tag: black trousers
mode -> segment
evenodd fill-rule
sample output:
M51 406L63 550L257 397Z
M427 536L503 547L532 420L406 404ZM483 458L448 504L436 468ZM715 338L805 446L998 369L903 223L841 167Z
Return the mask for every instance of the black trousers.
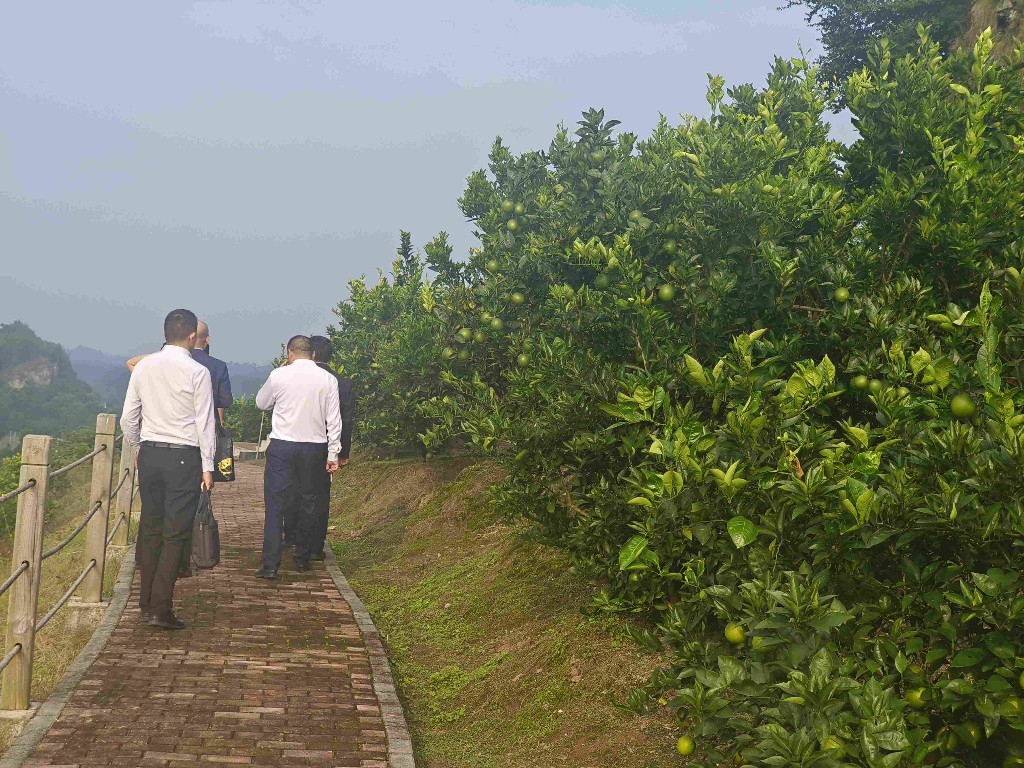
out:
M139 524L137 547L137 561L141 576L140 609L165 617L173 611L173 593L186 544L189 540L201 493L202 463L199 449L160 448L142 445L138 459L138 469L142 509Z
M308 561L313 553L316 526L315 517L316 503L325 470L327 455L327 443L305 443L277 440L272 440L267 450L264 478L265 507L266 511L262 563L264 569L277 570L280 565L285 518L290 514L294 516L295 560L299 562Z
M329 520L332 476L324 470L322 484L316 500L314 537L312 543L312 552L317 553L325 551L327 531Z

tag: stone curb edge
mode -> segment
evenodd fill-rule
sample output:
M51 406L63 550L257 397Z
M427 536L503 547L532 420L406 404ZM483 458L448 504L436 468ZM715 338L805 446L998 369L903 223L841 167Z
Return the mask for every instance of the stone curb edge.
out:
M353 590L342 572L330 547L325 547L325 566L342 597L349 603L366 647L371 667L373 687L381 707L388 746L388 768L416 768L413 753L412 742L403 707L397 693L390 667L380 635L363 603ZM0 763L0 768L8 768L5 764Z
M21 733L0 759L0 768L20 768L55 722L83 677L108 642L129 600L135 568L135 549L133 545L125 552L111 598L100 622L89 641L76 657L57 686L25 726Z

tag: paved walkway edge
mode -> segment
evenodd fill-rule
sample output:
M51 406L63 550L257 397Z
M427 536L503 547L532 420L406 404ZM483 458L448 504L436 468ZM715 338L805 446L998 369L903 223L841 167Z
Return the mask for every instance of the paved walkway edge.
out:
M340 593L350 606L363 638L370 662L374 689L381 707L388 748L388 768L416 768L413 753L412 741L402 705L397 693L390 667L380 635L363 603L351 587L338 565L333 552L329 546L325 548L325 566ZM0 762L0 768L9 768L6 764Z
M133 545L125 554L113 589L113 593L101 620L89 641L70 665L61 681L25 726L22 732L0 759L0 768L20 768L55 722L86 672L108 642L129 600L135 567L135 549Z

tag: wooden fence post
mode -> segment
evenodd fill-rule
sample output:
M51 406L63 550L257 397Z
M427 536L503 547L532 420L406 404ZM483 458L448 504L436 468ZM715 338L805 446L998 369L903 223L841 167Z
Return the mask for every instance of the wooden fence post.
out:
M117 546L126 546L128 542L134 488L135 472L134 450L126 437L122 437L120 467L117 477L117 482L122 484L117 496L117 518L114 523L120 522L120 526L115 534L112 543ZM127 472L127 479L124 478Z
M0 706L4 710L27 710L30 703L35 631L41 570L41 559L52 444L52 437L29 435L23 439L21 457L20 486L34 481L34 487L18 497L11 573L27 563L27 569L10 588L5 652L9 652L16 644L22 648L3 672Z
M82 603L100 603L102 596L102 592L112 481L115 425L116 417L112 414L99 414L97 418L95 449L106 448L93 458L92 483L90 497L90 508L99 501L101 507L87 525L84 564L95 559L95 566L90 571L83 582L80 597Z

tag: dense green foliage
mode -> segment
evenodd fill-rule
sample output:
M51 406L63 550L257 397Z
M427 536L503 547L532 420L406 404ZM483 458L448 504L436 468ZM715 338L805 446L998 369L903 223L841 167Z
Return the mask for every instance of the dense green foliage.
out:
M95 430L87 427L67 432L59 438L54 445L51 455L51 466L55 469L66 465L93 450ZM0 496L20 486L20 454L15 454L0 460ZM17 498L0 505L0 537L9 537L13 535L15 525L17 508ZM68 486L70 479L66 474L55 479L51 487L54 492L59 492Z
M848 149L829 140L822 116L828 96L805 62L777 60L764 90L710 81L711 118L660 123L646 142L620 132L599 112L587 112L574 136L561 129L548 150L515 156L497 141L488 171L473 174L460 205L478 229L480 245L465 265L454 262L442 235L419 258L405 242L393 276L371 290L359 281L338 309L337 362L359 382L361 410L380 444L401 448L414 426L432 451L464 437L502 462L510 474L494 495L504 514L531 521L537 538L568 550L578 568L604 585L594 610L638 613L658 628L636 636L653 649L670 648L675 662L622 706L640 711L660 700L676 708L703 765L867 766L1016 764L1024 749L1024 568L1024 392L1021 388L1024 323L1024 89L1014 67L993 61L989 36L973 49L943 57L940 44L924 40L914 55L896 56L883 44L846 88L861 138Z
M30 431L41 434L57 434L87 424L99 411L100 406L96 395L76 377L66 353L59 345L43 341L22 322L0 325L0 435L12 434L21 435ZM25 383L20 380L34 373L41 379ZM19 388L11 386L13 380Z
M226 410L224 421L232 436L235 441L256 443L260 438L262 429L263 438L270 430L270 413L265 413L255 406L255 396L244 396L234 400L232 405Z
M849 77L858 72L868 63L868 57L878 40L885 36L895 51L902 53L916 50L919 38L918 28L921 23L928 24L931 37L939 46L942 53L949 52L963 35L967 26L972 0L788 0L787 7L805 7L807 22L818 29L824 51L819 60L820 78L826 85L837 106L847 106L847 96L844 87Z

